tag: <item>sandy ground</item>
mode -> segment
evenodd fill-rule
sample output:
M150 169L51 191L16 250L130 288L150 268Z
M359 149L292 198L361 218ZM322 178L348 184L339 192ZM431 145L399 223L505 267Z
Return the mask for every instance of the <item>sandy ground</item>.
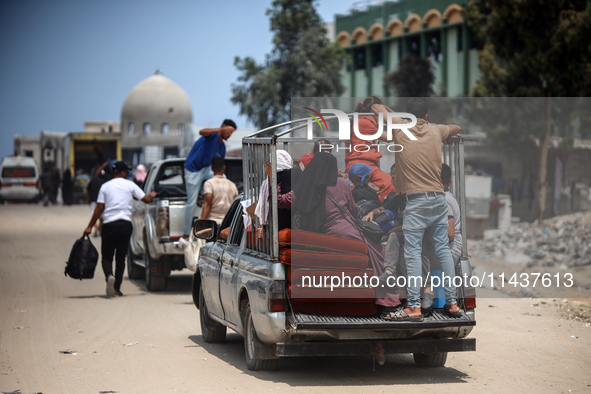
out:
M14 204L0 207L0 393L125 393L264 392L372 393L415 390L443 392L589 392L591 388L590 364L591 328L589 321L589 300L506 298L494 290L482 290L477 307L477 325L470 336L477 337L477 352L450 353L446 367L437 369L416 368L410 355L388 356L385 366L374 366L372 358L314 358L281 360L278 371L250 372L245 367L242 337L230 332L225 344L205 344L200 337L199 317L190 297L191 276L188 271L173 273L168 292L147 293L143 282L125 279L122 287L125 297L110 299L106 297L102 272L98 266L94 279L80 282L64 276L64 266L72 244L86 225L89 215L87 206L50 207ZM98 249L101 240L93 239Z

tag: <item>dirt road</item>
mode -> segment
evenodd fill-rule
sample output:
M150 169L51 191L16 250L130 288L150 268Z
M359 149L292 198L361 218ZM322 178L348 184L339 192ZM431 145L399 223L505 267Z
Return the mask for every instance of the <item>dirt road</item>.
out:
M374 366L372 358L314 358L281 360L277 371L251 372L245 367L242 337L230 332L226 344L205 344L200 337L199 317L190 297L191 276L189 271L174 273L167 292L147 293L143 281L130 281L125 277L122 287L125 297L109 299L105 295L104 279L99 265L94 280L80 282L64 276L64 265L74 240L81 235L90 215L86 206L48 207L14 204L0 207L0 393L184 393L229 391L238 392L281 392L364 393L420 390L424 392L505 392L589 392L591 388L590 364L591 328L587 320L572 320L572 311L585 305L577 302L547 299L478 298L477 325L471 335L477 338L477 352L450 353L445 368L428 370L415 367L410 355L388 356L385 366ZM100 249L100 240L93 237L96 246Z

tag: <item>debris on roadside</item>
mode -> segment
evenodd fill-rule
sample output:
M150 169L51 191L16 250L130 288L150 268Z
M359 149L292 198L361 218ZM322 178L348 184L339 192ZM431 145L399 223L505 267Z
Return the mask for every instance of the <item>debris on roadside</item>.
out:
M492 256L502 257L508 262L531 267L536 266L549 267L553 266L576 267L591 265L591 212L579 212L579 213L560 216L533 223L524 222L513 225L506 230L485 230L484 238L471 246L470 253L484 259Z

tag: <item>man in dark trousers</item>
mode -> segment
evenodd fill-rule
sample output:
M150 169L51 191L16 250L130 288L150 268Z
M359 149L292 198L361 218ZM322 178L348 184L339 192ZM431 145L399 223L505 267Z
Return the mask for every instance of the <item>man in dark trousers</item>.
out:
M127 179L128 174L131 169L124 161L116 161L112 166L114 178L101 186L97 200L97 204L92 217L87 227L84 231L84 235L90 234L96 221L102 216L103 224L101 233L102 243L101 251L102 259L102 265L107 284L106 293L108 297L122 296L120 289L125 268L125 260L132 231L131 212L134 198L146 203L150 203L156 195L156 191L147 195L133 182ZM113 268L112 264L114 254L116 262L115 276L113 276Z

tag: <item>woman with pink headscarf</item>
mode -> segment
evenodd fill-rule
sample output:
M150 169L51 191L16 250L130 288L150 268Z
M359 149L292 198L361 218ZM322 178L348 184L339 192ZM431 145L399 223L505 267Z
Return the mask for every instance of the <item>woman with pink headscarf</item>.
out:
M147 175L146 167L142 164L138 164L136 167L136 171L133 180L140 188L143 188L143 185Z

